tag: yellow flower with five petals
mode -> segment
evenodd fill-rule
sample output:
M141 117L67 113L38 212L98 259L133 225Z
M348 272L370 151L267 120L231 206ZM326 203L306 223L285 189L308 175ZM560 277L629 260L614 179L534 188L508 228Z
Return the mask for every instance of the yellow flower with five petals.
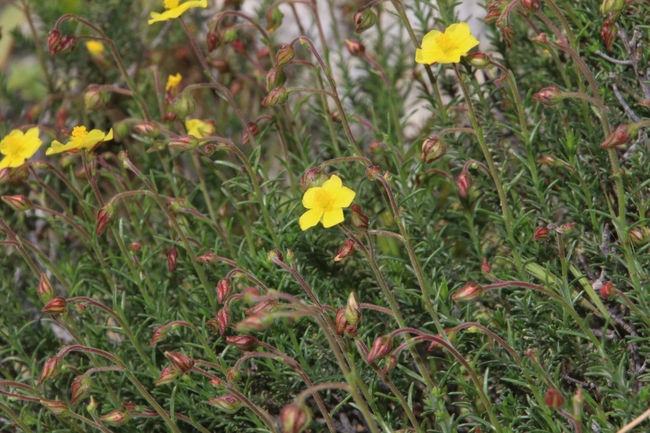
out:
M178 73L174 75L169 75L166 83L165 90L169 91L176 88L180 83L181 82L183 77L180 73Z
M63 153L76 153L82 150L91 151L103 142L108 141L113 139L113 131L111 128L107 134L96 128L88 132L85 126L76 126L73 130L68 143L63 144L56 140L53 141L50 148L46 150L46 155L49 155Z
M21 130L16 129L11 131L0 143L0 153L6 156L0 162L0 169L12 167L19 167L28 159L34 155L43 142L39 138L39 129L36 127L28 129L24 134Z
M151 19L147 20L149 25L155 23L177 18L181 16L185 12L191 8L199 7L203 8L207 8L207 0L193 0L180 3L180 0L164 0L164 6L166 10L164 13L151 12Z
M343 208L350 206L356 194L353 190L342 185L341 179L337 175L332 175L330 179L324 182L321 187L313 187L308 189L303 196L302 203L304 207L308 209L299 219L300 226L303 231L315 226L320 222L327 228L334 226L344 221Z
M199 119L189 119L185 121L185 126L188 132L188 135L194 136L196 138L202 138L213 135L216 131L216 128L214 124L210 122L206 122Z
M460 58L468 53L475 46L479 45L479 41L470 33L470 26L466 23L462 22L453 24L446 29L444 33L436 30L432 30L424 36L422 43L422 47L417 49L415 59L417 63L426 64L439 63L444 64L460 62Z

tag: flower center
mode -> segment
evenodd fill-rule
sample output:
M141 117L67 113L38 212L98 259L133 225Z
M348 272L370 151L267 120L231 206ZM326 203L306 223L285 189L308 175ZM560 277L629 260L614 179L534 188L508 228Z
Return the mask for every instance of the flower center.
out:
M73 130L71 136L71 141L75 142L76 143L80 143L87 136L88 132L85 126L75 126Z
M179 5L180 0L164 0L164 6L167 10L175 8Z
M316 191L315 198L315 200L319 208L328 209L332 200L332 195L327 191L321 188L320 190Z
M447 53L456 49L457 49L457 45L454 40L449 36L451 35L443 34L436 39L436 42L439 47L443 52Z
M3 147L7 155L20 155L23 151L22 140L16 137L12 136L6 136L3 141Z

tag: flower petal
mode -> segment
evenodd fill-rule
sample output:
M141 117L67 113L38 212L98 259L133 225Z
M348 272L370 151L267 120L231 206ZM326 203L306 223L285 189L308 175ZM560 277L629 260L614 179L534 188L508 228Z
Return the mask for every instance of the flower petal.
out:
M26 138L23 143L22 149L21 156L27 159L31 158L37 151L41 147L42 141L38 138L38 134L36 137L30 136L28 138L27 133L25 136Z
M422 48L423 50L427 50L431 45L435 43L436 39L442 34L440 31L436 30L431 30L423 37L422 44Z
M343 186L335 195L330 206L334 208L342 208L350 206L356 194L353 190L347 187Z
M107 134L105 136L102 141L109 141L113 139L113 132L112 127Z
M454 39L457 40L465 39L471 32L469 25L464 22L456 23L451 25L445 30L445 34Z
M79 148L83 149L90 150L94 149L98 144L104 141L105 133L97 129L93 129L87 134L79 144Z
M320 222L321 218L323 215L323 209L319 208L309 210L302 215L299 220L300 227L304 231L316 225Z
M323 215L323 225L325 228L329 228L338 224L344 221L343 209L339 208L331 208L333 209L326 210Z
M329 180L325 181L322 186L323 189L331 194L336 194L338 190L342 187L342 182L340 178L336 175L332 175Z
M79 151L79 146L73 142L69 142L64 145L58 141L54 140L51 144L51 147L46 150L46 155L57 154L67 152L75 153Z
M476 46L478 46L480 42L473 36L469 35L458 43L459 50L464 54L461 55L466 55L469 51L470 50Z
M302 203L304 207L308 209L312 209L318 207L318 203L316 202L316 198L317 192L322 188L318 187L312 187L307 190L303 196Z
M190 8L198 7L205 8L207 7L207 0L199 0L197 1L187 1L181 4L174 8L168 10L161 14L155 12L151 12L151 19L147 21L149 25L150 25L156 22L166 21L170 19L178 18L179 17Z
M18 158L14 156L7 156L0 161L0 169L3 169L9 167L17 167L23 164L24 160L21 159L23 158Z

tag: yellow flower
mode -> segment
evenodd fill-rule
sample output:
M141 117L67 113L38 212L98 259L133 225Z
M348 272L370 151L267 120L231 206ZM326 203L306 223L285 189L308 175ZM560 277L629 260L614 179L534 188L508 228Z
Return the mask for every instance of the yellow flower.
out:
M52 143L50 148L46 150L46 155L50 155L67 152L68 153L76 153L82 150L90 151L96 148L100 143L114 139L113 138L113 131L111 128L107 134L106 134L100 130L94 129L88 132L85 126L76 126L73 130L69 142L64 145L58 141L54 140Z
M479 41L475 37L471 35L468 24L461 22L450 26L442 33L436 30L432 30L424 36L421 49L417 49L415 59L417 63L425 64L440 63L458 63L461 56L466 56L470 49L478 45Z
M34 155L42 143L39 137L39 129L36 127L30 129L25 133L17 129L10 132L0 143L0 153L6 156L0 162L0 169L11 167L19 167L28 159Z
M151 18L147 23L150 25L156 22L160 22L165 21L179 17L190 8L198 7L205 8L207 7L207 0L200 0L186 1L180 4L180 0L164 0L164 6L166 10L163 14L151 12Z
M210 122L206 122L198 119L190 119L185 122L185 126L188 132L188 134L197 138L201 138L213 135L216 131L216 128L214 124Z
M105 48L102 42L92 40L85 42L85 45L89 53L94 57L102 55L105 49Z
M169 75L167 81L165 88L166 92L167 91L174 89L179 85L182 80L182 76L179 72L175 75Z
M299 220L300 226L303 231L317 225L320 221L326 229L344 221L343 208L348 207L352 202L356 194L353 190L342 185L341 179L337 175L332 175L331 178L323 183L322 187L313 187L308 189L305 193L302 200L303 206L309 210L302 215Z

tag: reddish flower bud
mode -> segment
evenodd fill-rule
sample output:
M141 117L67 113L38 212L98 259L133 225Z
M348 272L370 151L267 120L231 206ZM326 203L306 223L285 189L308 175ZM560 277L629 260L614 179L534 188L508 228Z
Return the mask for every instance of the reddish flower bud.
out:
M213 252L209 252L207 253L196 257L196 260L201 263L208 264L212 263L212 262L216 261L218 256Z
M301 189L304 191L312 187L320 187L328 178L320 166L316 166L311 168L307 170L303 176L300 181Z
M279 50L276 55L276 59L275 68L281 68L290 63L293 59L295 55L295 51L292 45L284 44Z
M305 430L305 429L309 424L311 420L311 414L308 408L302 407L296 403L291 403L283 407L280 416L280 422L283 433L299 433Z
M224 278L219 281L216 287L216 291L218 298L218 303L223 303L231 294L233 290L232 284L229 278L227 279Z
M153 138L157 137L159 133L159 129L157 125L153 122L144 122L133 126L133 131L137 134L147 136Z
M484 53L478 52L476 53L472 53L465 56L466 60L474 67L478 69L483 69L490 64L490 58Z
M472 282L467 284L457 291L450 298L455 301L467 301L475 299L479 297L483 293L484 289L478 282Z
M542 32L537 35L539 36L533 37L529 40L536 42L540 44L545 45L548 43L548 36L546 33Z
M500 29L501 34L509 49L512 45L516 37L516 32L513 26L512 25L508 25L501 28Z
M546 226L542 226L537 228L534 233L533 238L534 241L540 241L542 242L547 240L549 236L549 230Z
M131 242L133 243L129 244L129 250L133 253L137 252L142 248L142 244L139 242Z
M356 325L351 325L350 323L345 329L345 335L352 338L356 337L358 332L358 329Z
M62 297L53 297L43 308L41 312L51 314L65 314L67 311L67 301Z
M616 292L616 288L615 287L611 282L607 281L608 282L603 283L600 289L600 296L606 299L609 298Z
M388 372L396 367L398 361L396 356L395 355L391 355L385 358L385 364L383 369L382 370L383 374L387 374Z
M377 338L374 342L372 347L369 352L367 356L366 361L370 364L374 362L379 359L383 358L387 355L392 351L392 338L389 336L383 336Z
M266 107L267 106L272 106L280 104L281 105L285 103L288 99L289 93L285 87L281 86L275 88L269 92L267 96L262 100L261 105Z
M226 379L229 383L234 385L238 383L240 381L241 377L242 376L240 371L233 367L231 367L226 370Z
M39 378L39 382L44 382L45 380L52 379L56 378L60 373L60 357L55 356L48 359L45 363L43 369Z
M131 417L129 413L125 410L113 410L107 414L100 417L103 422L111 425L118 426L125 424Z
M458 177L457 182L462 197L466 197L468 192L472 185L472 178L468 171L464 169Z
M486 274L490 274L492 271L492 266L489 265L487 258L483 257L482 262L481 271Z
M83 97L84 103L86 110L90 111L94 111L98 110L103 107L108 100L109 96L107 92L97 85L89 85L84 92Z
M637 134L639 128L634 124L625 124L617 127L615 130L604 142L600 144L600 147L604 149L608 149L625 144L630 141L631 138Z
M247 144L249 140L251 135L254 137L258 136L260 133L259 126L257 122L249 122L248 125L247 129L247 133L243 135L242 141L242 145L243 145Z
M354 291L349 294L345 311L345 317L348 322L353 325L357 325L361 321L362 317L362 313L361 306L357 297L356 293Z
M176 352L165 352L164 354L167 358L180 372L185 373L189 371L194 367L195 361L191 358L183 354Z
M368 228L369 219L364 213L358 205L354 204L351 208L351 220L352 226L359 230L365 231L369 229Z
M244 320L238 323L235 327L239 332L250 332L255 331L260 332L265 330L269 326L273 319L270 314L255 314L245 318Z
M573 222L572 223L568 223L560 225L559 228L558 227L560 233L565 234L569 234L577 223Z
M541 1L539 0L522 0L522 4L524 8L531 12L535 13L540 10L541 6Z
M337 311L335 321L335 330L338 335L343 335L345 331L349 324L348 323L347 319L345 317L345 308L339 308Z
M226 336L226 342L234 346L240 350L249 352L253 351L259 347L259 340L253 336L247 335L243 335L239 336Z
M69 408L67 404L62 401L48 400L39 400L42 406L44 407L54 415L58 417L59 416L66 416L70 414Z
M222 309L218 311L216 321L217 319L218 328L220 335L224 334L230 322L230 317L229 312L227 309L223 308Z
M556 105L562 101L563 97L563 93L560 88L552 84L532 95L533 99L547 106L552 106Z
M231 414L237 412L241 408L242 404L235 396L231 395L225 395L216 398L212 398L208 399L208 404L224 411Z
M158 379L155 384L156 387L164 385L175 381L177 377L181 374L180 370L173 366L168 366L162 371Z
M492 23L498 20L502 14L502 11L499 9L489 9L488 12L484 18L484 22L487 23Z
M283 68L273 68L268 71L266 78L266 88L267 92L271 92L273 89L278 88L284 85L287 78ZM264 105L264 101L262 104Z
M377 177L382 175L382 171L381 168L375 165L370 165L370 166L366 168L365 174L370 180L375 181Z
M75 49L78 42L78 38L75 36L70 34L62 37L61 40L60 44L57 51L59 52L62 51L71 51Z
M53 298L55 294L52 286L50 282L45 273L41 273L40 279L37 291L38 296L41 301L46 304Z
M273 309L273 307L277 305L277 301L272 300L268 300L256 304L252 307L245 310L245 314L248 315L260 313L270 313Z
M73 406L90 394L92 382L90 377L86 375L81 375L76 377L72 380L71 387L71 397L70 402Z
M267 255L268 260L273 263L278 262L284 263L284 258L282 253L277 249L272 249Z
M15 211L20 212L26 211L31 209L33 205L31 201L25 196L21 195L13 195L11 196L2 196L1 199Z
M99 210L97 215L96 228L96 235L101 236L108 226L112 223L114 219L115 211L114 205L109 203Z
M337 262L342 260L354 254L356 251L355 243L351 239L347 239L338 251L337 255L334 257L334 261Z
M565 400L560 391L554 388L550 388L546 393L545 398L545 403L550 409L555 410L559 408L564 405Z
M232 43L232 47L234 52L238 54L246 54L247 52L247 47L246 42L239 38L236 38Z
M178 255L178 251L176 245L173 245L171 249L166 253L167 264L169 272L173 273L176 267L177 263Z
M61 43L61 33L56 29L54 29L49 32L47 36L47 40L49 51L51 56L54 56L59 50Z
M168 328L165 326L160 326L155 330L151 339L148 346L152 347L159 342L163 341L167 336L168 334Z
M365 10L354 14L353 19L355 26L355 32L360 33L374 26L377 21L377 15L369 9Z
M631 229L628 233L631 242L635 244L642 244L647 242L650 238L650 230L646 227Z
M218 47L220 46L221 42L220 34L214 29L212 29L207 33L206 38L206 43L208 52L212 52L213 51Z
M446 151L446 145L443 141L438 139L438 137L429 137L424 140L422 145L421 160L426 164L432 163L440 158L445 155Z
M352 56L360 56L364 54L365 52L365 46L361 43L357 41L354 41L347 39L344 42L347 49Z
M603 22L603 26L601 30L601 36L605 44L606 51L611 51L611 48L618 34L618 27L615 22L615 16L611 17Z

